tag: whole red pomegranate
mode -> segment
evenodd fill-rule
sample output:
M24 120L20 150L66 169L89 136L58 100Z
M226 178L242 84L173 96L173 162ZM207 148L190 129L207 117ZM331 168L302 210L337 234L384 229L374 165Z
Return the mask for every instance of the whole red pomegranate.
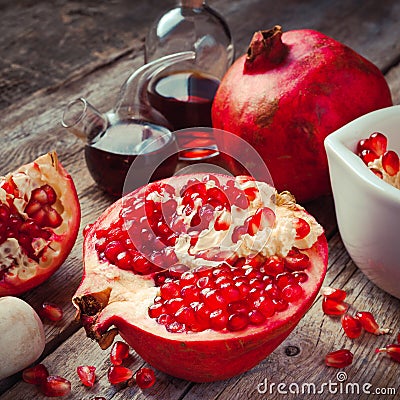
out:
M120 199L104 212L94 224L85 230L84 249L84 274L82 282L73 299L88 336L98 341L102 349L109 346L117 332L149 363L160 370L177 377L193 381L201 382L225 379L250 369L266 357L288 336L311 305L317 294L324 278L327 262L327 243L321 226L303 208L296 204L289 193L277 194L271 186L244 176L207 175L197 174L177 176L142 187Z
M72 179L59 162L56 152L46 154L8 174L0 179L0 296L19 294L31 289L42 283L47 279L58 269L68 256L75 242L80 224L80 207L74 184Z
M289 190L301 203L330 193L330 187L327 161L323 143L325 137L348 122L370 111L392 105L390 90L383 76L376 66L346 46L323 34L312 30L296 30L283 33L279 25L270 30L255 33L246 54L239 58L225 75L216 94L212 109L212 126L237 134L255 147L266 162L278 191Z

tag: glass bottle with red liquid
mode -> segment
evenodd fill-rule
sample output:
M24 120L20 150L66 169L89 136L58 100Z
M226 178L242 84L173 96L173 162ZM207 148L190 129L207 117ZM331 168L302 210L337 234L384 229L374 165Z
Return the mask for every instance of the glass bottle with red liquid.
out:
M196 58L174 64L152 77L147 86L148 99L151 105L165 116L175 130L196 127L212 127L211 114L211 106L220 81L234 59L234 46L229 28L223 17L202 0L180 0L175 7L167 11L156 20L149 30L145 44L145 58L146 62L152 61L169 54L185 51L194 51ZM180 158L186 160L207 158L216 152L215 140L210 133L201 132L195 133L178 132L177 139L181 149Z
M172 131L171 124L155 109L148 102L146 91L147 83L156 71L160 71L174 63L194 58L194 52L183 52L162 57L157 60L147 63L131 74L121 89L116 106L110 111L106 113L101 113L84 98L79 98L70 102L65 109L62 120L62 125L84 141L85 145L84 150L86 163L91 175L100 188L114 196L120 196L152 181L168 177L174 174L178 161L179 150L175 136Z

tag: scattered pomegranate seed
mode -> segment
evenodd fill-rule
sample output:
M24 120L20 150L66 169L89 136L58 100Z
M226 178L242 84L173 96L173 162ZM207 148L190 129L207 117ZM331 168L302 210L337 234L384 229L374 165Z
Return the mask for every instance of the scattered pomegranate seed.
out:
M361 334L362 330L362 326L361 322L357 319L348 314L344 314L341 319L341 324L345 333L349 338L353 339L358 338Z
M26 369L25 369L22 374L22 379L26 382L30 384L39 385L43 383L49 375L49 373L46 367L42 364L38 364L34 366Z
M140 369L137 372L135 377L137 385L142 389L146 389L152 387L155 383L156 380L155 375L153 370L149 368L144 367Z
M375 319L373 315L369 312L364 311L362 312L357 312L355 317L359 320L363 327L367 332L372 333L376 335L386 334L390 332L390 329L386 328L380 328Z
M342 349L328 353L325 357L325 364L328 366L338 368L343 368L348 366L352 364L353 359L353 355L349 350L345 349Z
M396 175L399 171L400 162L399 164L399 158L396 152L390 150L385 152L382 157L382 166L388 175L392 176Z
M322 307L323 311L326 315L335 316L340 316L346 313L349 307L347 303L339 301L334 300L330 298L324 298L322 302Z
M124 342L120 341L116 341L113 345L111 349L110 356L111 363L114 365L121 365L124 359L126 359L129 355L129 346Z
M128 380L133 377L133 372L131 369L121 366L111 366L108 371L108 379L111 384L115 385L124 382Z
M44 302L42 305L42 309L40 311L40 315L45 318L53 322L57 322L61 320L63 316L63 310L57 304L48 302Z
M394 360L400 363L400 344L390 344L385 347L376 349L375 351L376 353L380 353L383 352L387 354Z
M68 395L71 391L71 383L66 379L59 376L48 376L45 381L44 380L40 386L41 391L45 396L52 397L62 397Z
M338 301L344 301L346 297L347 294L346 291L345 291L341 289L329 287L322 287L321 292L324 297L327 298Z
M95 373L96 367L92 366L78 366L77 369L77 373L79 377L79 378L83 384L84 385L88 387L93 387L96 377Z

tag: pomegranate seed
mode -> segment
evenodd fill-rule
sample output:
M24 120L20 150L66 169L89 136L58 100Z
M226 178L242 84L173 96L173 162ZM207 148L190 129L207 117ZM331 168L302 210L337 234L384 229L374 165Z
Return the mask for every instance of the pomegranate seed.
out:
M39 385L43 383L49 375L47 368L42 364L38 364L34 366L26 369L25 369L22 374L22 379L26 382L30 384Z
M148 311L148 315L152 318L156 318L165 313L166 311L164 305L161 303L150 305Z
M211 329L218 331L223 329L226 328L229 316L229 314L221 309L219 309L210 313L209 320Z
M255 214L247 219L248 223L247 233L251 235L255 235L258 231L258 230L262 230L268 227L272 227L274 225L276 218L274 211L267 207L264 207L257 210Z
M326 315L335 316L340 316L344 314L345 314L348 309L349 305L347 303L339 301L334 300L330 298L324 298L322 302L322 307L323 311Z
M274 302L273 304L272 300L267 297L261 296L260 298L255 301L254 300L254 305L258 311L259 311L263 314L265 318L268 318L274 315L275 311Z
M357 319L348 314L344 314L341 319L341 324L345 333L349 338L353 339L358 338L361 334L362 330L362 326L361 322Z
M360 154L361 159L363 160L366 165L378 158L378 156L374 151L370 150L363 150Z
M49 206L45 206L44 209L46 213L47 218L46 219L46 226L53 228L55 228L59 227L62 223L62 217L60 216L56 210Z
M235 286L230 283L226 283L226 284L221 285L221 290L220 288L223 298L227 300L226 301L228 304L232 302L234 302L240 300L241 296L240 290Z
M233 302L228 304L227 309L227 310L230 314L239 313L247 314L250 310L249 304L244 300L238 300L240 301Z
M189 304L193 302L198 301L200 297L200 291L198 287L194 285L189 285L185 286L181 289L180 294L186 303Z
M227 328L228 330L233 331L237 331L245 329L248 326L249 320L247 313L237 313L235 314L231 314L228 319Z
M303 294L303 290L302 288L299 284L295 283L282 288L282 295L286 301L291 302L295 302L299 300L302 296Z
M370 135L368 144L370 149L374 151L378 156L381 156L387 149L387 140L386 136L379 132L375 132Z
M196 323L195 316L193 309L190 307L181 307L175 314L176 321L189 327Z
M95 373L96 367L92 366L88 366L84 365L86 366L78 366L77 369L77 373L79 377L79 378L83 384L84 385L88 387L93 387L96 377Z
M329 287L322 287L321 292L324 297L327 298L340 302L340 301L344 301L347 295L346 291L345 291L341 289Z
M40 388L41 392L46 396L51 397L60 397L68 395L71 391L71 383L66 379L59 376L48 376L45 381L41 382Z
M390 332L390 329L386 328L380 328L375 319L373 315L369 312L357 312L355 318L359 320L362 325L362 326L367 332L372 333L376 335L386 334Z
M398 344L390 344L385 347L376 349L375 351L376 353L380 353L383 352L387 354L394 360L398 362L400 362L400 345Z
M257 326L263 324L266 320L266 319L262 312L258 310L252 310L248 315L250 323Z
M175 314L180 308L184 306L184 300L181 298L177 297L177 298L170 299L165 302L164 304L167 311L170 315Z
M371 150L370 144L370 140L368 139L362 139L358 142L357 147L357 154L360 155L363 150Z
M325 364L328 366L338 368L343 368L348 366L352 364L353 359L353 355L349 350L345 349L342 349L328 353L325 357Z
M112 364L115 365L121 365L123 361L124 360L129 357L129 346L124 342L120 341L116 341L113 345L110 352L110 359Z
M169 299L173 299L179 296L180 289L177 283L173 282L170 282L166 283L160 287L160 295L163 299L167 300Z
M42 188L44 187L39 187L41 188L34 189L31 194L31 199L32 199L38 202L43 205L48 204L48 199L46 191Z
M301 218L294 218L293 222L295 230L296 230L296 235L295 239L299 240L304 238L305 237L309 234L311 230L310 226L307 221Z
M382 157L382 166L388 175L392 176L396 175L399 171L400 161L399 163L399 158L396 152L390 150L385 152Z
M304 270L310 267L311 263L309 258L306 254L302 253L301 253L298 249L294 248L290 250L285 258L285 265L289 270L294 271L299 271Z
M228 230L231 224L231 214L227 212L224 212L218 216L214 224L214 228L216 231L227 230Z
M288 307L289 305L287 301L283 299L273 298L272 301L274 305L276 311L279 312L285 311Z
M57 305L54 303L46 302L42 304L42 308L40 312L41 317L47 318L49 320L53 322L57 322L61 320L63 316L63 310Z
M275 255L270 257L269 256L263 266L265 274L275 276L284 272L284 260L280 257Z
M370 168L370 169L378 178L383 179L383 175L381 171L377 169L373 168Z
M111 384L115 385L124 382L128 380L133 376L133 372L131 369L121 366L114 366L114 365L109 368L107 376L108 376L108 380Z
M146 389L152 387L155 383L156 380L155 375L153 370L148 368L142 367L144 368L139 369L136 374L136 382L140 389Z
M211 310L215 310L219 308L224 308L226 305L226 301L219 290L209 290L205 295L203 300L207 307Z
M166 326L167 331L173 333L179 333L184 331L185 327L184 325L176 321L173 322L167 325Z
M162 325L168 325L172 323L173 321L173 319L171 315L166 314L162 314L156 319L157 323L158 323Z
M292 274L288 272L283 272L282 274L278 274L276 277L276 284L277 288L281 290L285 287L291 284L294 284L295 282L294 278Z
M296 282L301 283L305 283L308 279L309 278L307 274L305 272L301 271L297 272L294 272L293 275L294 279L295 277Z

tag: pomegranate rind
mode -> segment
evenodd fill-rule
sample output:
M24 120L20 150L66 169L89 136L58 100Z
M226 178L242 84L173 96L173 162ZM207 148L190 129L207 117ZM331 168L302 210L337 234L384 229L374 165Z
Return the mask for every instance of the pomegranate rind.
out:
M303 284L304 296L285 311L277 313L260 326L249 326L244 330L235 332L206 330L201 332L169 333L164 327L148 316L148 308L153 302L158 290L151 276L139 276L100 260L96 251L96 231L109 225L118 218L124 199L120 199L109 208L86 232L84 243L84 274L81 284L73 298L74 305L78 308L81 320L89 337L98 341L101 347L105 348L111 344L116 333L115 326L123 339L147 362L165 373L184 379L197 382L206 382L226 379L244 372L255 366L273 351L288 336L311 306L322 285L328 261L328 250L325 235L321 234L311 248L302 251L309 256L311 265L308 270L309 279ZM128 195L134 198L138 194L134 192Z
M4 177L0 177L0 182L21 173L26 175L37 187L47 183L55 190L57 197L57 201L55 206L62 218L62 224L54 229L52 235L49 240L49 244L42 254L38 263L34 262L30 263L30 273L25 273L23 266L15 264L5 273L0 281L0 296L13 295L18 295L30 290L46 281L63 263L70 253L74 245L79 231L81 212L77 192L72 178L64 168L58 159L56 152L50 152L41 156L32 162L24 165Z

